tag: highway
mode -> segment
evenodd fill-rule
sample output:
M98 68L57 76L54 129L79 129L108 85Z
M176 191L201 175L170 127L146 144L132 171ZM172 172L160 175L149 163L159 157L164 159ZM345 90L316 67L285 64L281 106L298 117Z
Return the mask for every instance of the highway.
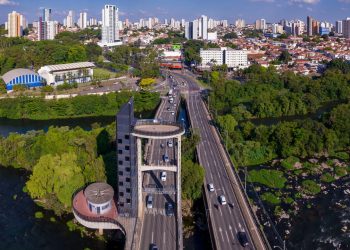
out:
M172 74L180 81L186 82L188 86L188 90L186 98L188 111L192 128L200 133L201 140L197 148L197 153L200 164L205 168L206 172L205 180L206 186L204 186L206 199L210 216L212 228L212 234L215 240L215 245L216 249L224 250L235 249L265 249L265 247L256 228L243 197L234 177L231 167L227 167L228 160L223 152L223 149L215 130L211 124L211 120L200 94L199 88L193 78L183 74L177 73ZM237 237L237 232L245 232L249 242L249 247L242 247ZM227 201L227 205L221 205L218 199L219 195L224 195ZM207 186L210 182L214 185L215 191L210 193ZM251 239L254 234L254 241ZM250 226L247 226L248 221ZM229 173L227 169L232 172Z
M178 249L178 238L176 212L176 198L175 194L152 194L153 198L153 208L147 208L146 206L147 194L143 194L144 206L144 217L141 236L140 249L145 250L150 248L151 244L156 244L160 250L166 249L173 250ZM175 165L177 153L175 145L175 141L173 141L173 147L169 147L168 144L169 140L151 140L149 150L148 165ZM176 177L175 173L167 172L166 182L162 182L160 178L161 171L152 171L143 173L143 187L171 188L176 186ZM177 105L170 104L167 97L163 99L156 116L155 119L158 119L170 121L176 121L177 113L180 102L180 96L178 91L175 91L176 95L173 102ZM165 206L166 202L172 203L174 208L174 216L166 216ZM169 163L165 163L163 158L165 154L169 156ZM172 85L172 80L169 79L170 88Z

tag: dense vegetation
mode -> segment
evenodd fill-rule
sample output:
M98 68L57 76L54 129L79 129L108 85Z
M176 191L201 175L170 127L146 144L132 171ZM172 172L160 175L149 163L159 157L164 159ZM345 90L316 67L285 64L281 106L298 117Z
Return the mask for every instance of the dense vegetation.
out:
M15 68L34 68L36 70L45 65L77 62L84 61L94 61L101 55L102 49L95 44L89 44L85 45L78 41L71 39L64 39L60 40L58 39L50 41L43 41L33 42L23 38L0 38L0 74L3 74Z
M114 134L115 126L110 126L106 129L98 128L88 132L78 128L70 130L66 127L58 128L51 127L46 134L42 131L30 132L24 135L12 134L6 138L0 138L0 165L7 167L24 168L32 172L29 180L25 188L33 199L37 199L42 206L49 209L53 209L58 215L70 210L71 204L71 195L79 188L90 182L106 180L106 167L109 163L105 159L112 147L112 137L106 135Z
M191 135L185 138L182 142L182 198L187 199L195 200L201 197L202 193L202 188L205 175L205 171L203 167L196 163L195 154L196 147L200 140L199 135L195 133L191 133Z
M238 169L243 166L248 167L247 170L248 192L258 194L267 205L266 210L280 218L285 212L289 215L297 213L299 205L312 206L311 198L323 191L332 183L350 173L349 157L350 141L350 64L341 60L334 60L328 64L326 69L321 76L312 78L304 76L296 75L290 72L278 73L272 67L265 69L256 65L235 74L241 81L226 78L226 70L217 70L203 74L203 78L212 88L210 95L210 108L213 112L216 122L219 127L232 159ZM256 119L289 116L305 114L304 118L287 121L274 122L269 125L256 125ZM308 113L312 113L322 106L332 102L335 106L331 111L323 114L317 119L306 118ZM288 53L283 53L280 58L281 61L288 61ZM251 197L258 200L257 194Z
M287 157L291 156L306 157L326 152L332 153L338 150L343 150L350 146L349 122L350 112L350 104L342 104L333 109L328 115L324 115L322 121L307 120L288 122L283 122L269 126L264 125L256 126L252 123L244 120L254 117L262 118L267 117L275 117L306 114L314 111L325 102L345 100L350 97L350 75L334 70L327 70L321 77L313 79L302 76L298 76L288 72L279 74L271 68L265 69L255 65L243 72L244 84L233 80L225 81L222 72L211 72L211 82L213 90L210 96L210 105L217 115L217 122L224 134L231 154L238 165L253 165L265 162L276 157Z
M175 44L182 43L187 40L184 38L184 34L182 32L174 31L167 31L168 38L159 38L154 40L153 43L153 44L157 45L162 44Z
M21 96L17 98L0 99L0 117L15 119L24 119L22 118L42 120L61 118L96 116L111 116L115 115L117 110L133 95L135 99L135 111L138 112L153 111L159 102L159 93L143 92L122 92L118 93L112 93L100 96L91 95L87 96L79 96L67 99L51 100L45 100L42 98L36 98Z

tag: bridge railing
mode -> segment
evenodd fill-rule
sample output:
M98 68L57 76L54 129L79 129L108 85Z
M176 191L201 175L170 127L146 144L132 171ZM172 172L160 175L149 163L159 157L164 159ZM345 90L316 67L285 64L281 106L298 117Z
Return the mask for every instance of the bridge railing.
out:
M185 131L185 130L182 124L177 122L165 121L154 119L156 120L138 120L135 125L132 126L132 133L144 135L149 136L165 136L163 135L170 136L175 136ZM139 126L143 126L144 125L150 125L148 126L157 125L165 125L176 126L178 129L174 131L168 132L151 131L147 131L140 129L136 128Z
M238 186L243 194L244 194L243 197L251 214L258 231L259 234L263 240L264 245L269 249L271 249L270 243L269 242L266 236L261 227L262 227L257 217L255 212L253 211L252 206L250 202L240 178L237 171L232 162L230 154L228 152L226 147L224 146L225 144L224 140L217 126L214 124L213 126L215 129L219 137L220 141L220 142L223 146L224 151L225 155L227 158L233 173L236 178L235 178L238 182ZM214 121L207 105L206 106L202 100L203 104L204 105L212 120Z
M75 196L83 189L79 189L79 191L77 191L73 194L72 201L72 207L73 211L77 216L83 220L90 222L101 223L109 223L117 225L127 238L126 231L122 225L117 220L107 217L103 216L95 217L85 215L81 213L75 208L74 204L74 200Z

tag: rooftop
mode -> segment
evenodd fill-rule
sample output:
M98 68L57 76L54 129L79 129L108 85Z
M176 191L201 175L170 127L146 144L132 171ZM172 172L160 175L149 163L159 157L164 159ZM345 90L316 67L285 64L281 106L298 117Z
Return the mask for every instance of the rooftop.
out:
M79 62L75 63L64 64L52 65L48 65L43 67L49 69L49 71L61 71L77 69L84 68L90 68L95 67L95 64L91 62Z
M17 68L19 69L15 69L8 72L3 75L2 78L3 79L5 83L7 83L16 78L23 75L36 75L38 74L33 71L28 69L21 68Z
M94 183L90 185L84 190L84 194L87 200L94 204L103 204L108 202L112 200L114 195L114 191L112 187L106 183L98 182L99 183Z

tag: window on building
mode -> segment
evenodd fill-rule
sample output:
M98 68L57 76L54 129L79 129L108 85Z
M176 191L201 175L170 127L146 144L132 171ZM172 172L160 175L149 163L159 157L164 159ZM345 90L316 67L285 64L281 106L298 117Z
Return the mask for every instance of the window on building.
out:
M131 182L131 179L130 178L126 178L126 182Z
M118 174L121 176L123 176L123 171L119 171Z
M129 161L128 162L130 161L130 157L126 156L125 159L125 161Z
M122 150L118 150L118 154L122 154L124 152Z
M126 199L126 203L130 204L131 203L131 199Z
M131 193L131 189L129 188L127 188L126 191L127 193Z
M125 146L125 150L130 150L130 147L129 146Z
M128 172L131 172L131 168L129 167L128 166L125 170Z
M118 139L118 144L122 144L122 139Z
M123 165L123 161L118 161L119 166L120 165Z
M119 196L123 197L125 195L123 194L125 193L121 192L120 191Z
M121 181L119 182L119 186L123 186L124 183Z
M129 135L125 135L124 137L127 141L128 139L129 141L130 137Z

